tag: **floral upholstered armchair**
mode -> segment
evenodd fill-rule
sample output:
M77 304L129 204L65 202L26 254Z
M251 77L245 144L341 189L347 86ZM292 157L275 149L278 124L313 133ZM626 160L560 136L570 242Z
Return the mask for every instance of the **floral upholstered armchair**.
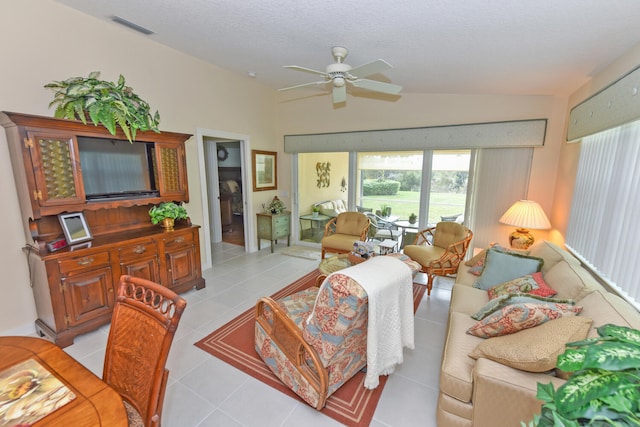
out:
M319 287L313 287L276 301L267 297L261 298L256 305L255 348L260 356L279 379L311 406L319 410L323 408L329 396L367 364L367 327L368 323L367 294L358 283L346 275L335 273Z

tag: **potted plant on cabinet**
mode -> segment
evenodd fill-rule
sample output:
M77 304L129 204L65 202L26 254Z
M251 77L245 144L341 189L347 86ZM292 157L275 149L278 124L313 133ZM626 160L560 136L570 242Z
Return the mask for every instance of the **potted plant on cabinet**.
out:
M149 211L149 215L153 224L159 224L164 228L168 230L172 230L176 219L187 219L187 212L184 207L173 202L164 202L159 205L151 207Z
M121 74L116 85L116 83L99 80L100 72L91 72L87 78L81 77L74 77L61 81L55 81L44 86L55 91L54 99L48 107L56 106L54 116L58 118L78 119L87 124L87 117L96 125L101 124L105 126L112 135L116 135L116 126L121 128L127 138L131 143L135 138L138 130L144 131L151 130L159 133L158 127L160 119L157 110L152 116L149 104L133 92L132 88L125 85L125 79Z
M285 211L286 207L282 201L276 196L274 196L274 197L267 207L267 212L274 214L279 214Z
M554 390L553 384L538 384L537 398L544 402L540 414L535 415L529 426L544 427L575 427L584 426L611 427L634 426L640 425L640 330L608 324L597 328L599 337L566 344L566 351L558 357L557 368L563 371L572 373L566 383Z

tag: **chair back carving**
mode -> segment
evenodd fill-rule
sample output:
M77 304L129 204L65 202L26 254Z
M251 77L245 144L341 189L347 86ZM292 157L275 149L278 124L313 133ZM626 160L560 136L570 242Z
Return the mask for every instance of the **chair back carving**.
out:
M164 286L144 279L123 275L120 280L113 312L103 369L103 379L122 396L124 401L133 407L139 414L145 426L159 426L168 375L168 371L165 367L171 344L181 316L186 306L186 301Z

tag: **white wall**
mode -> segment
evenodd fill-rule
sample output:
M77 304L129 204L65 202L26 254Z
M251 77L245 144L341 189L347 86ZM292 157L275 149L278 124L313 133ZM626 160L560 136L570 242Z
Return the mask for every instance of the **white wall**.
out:
M52 92L42 87L48 82L75 76L86 76L92 71L101 71L101 79L115 81L121 73L138 94L161 113L161 130L194 134L197 127L250 135L253 149L277 150L279 143L274 124L275 118L276 92L247 77L236 75L155 43L152 37L146 37L111 22L96 19L49 0L0 0L2 56L0 71L0 110L48 116L54 113L47 107L52 98ZM21 249L26 244L4 131L0 130L0 197L5 207L2 217L3 244L0 248L0 269L3 273L0 282L0 334L32 332L36 316L25 257ZM202 206L196 140L193 136L186 144L190 200L187 209L194 224L202 224Z
M249 195L254 212L277 194L291 207L291 156L283 153L283 134L314 133L545 118L549 119L545 146L535 149L528 197L539 202L548 214L570 190L565 186L556 186L556 177L570 180L575 161L571 155L561 157L561 150L565 149L564 136L568 99L548 96L506 96L490 95L404 94L395 102L348 96L345 108L333 108L330 95L303 97L309 93L294 91L279 93L248 77L236 75L155 43L152 36L146 37L110 22L89 17L50 0L0 0L2 53L0 72L0 110L52 116L48 107L53 95L42 86L49 82L101 70L103 79L114 81L122 73L136 92L162 114L161 129L194 134L196 128L213 129L250 136L252 148L278 152L278 191L264 191ZM5 205L3 219L4 243L0 249L0 268L3 272L0 288L0 334L29 332L36 317L24 254L20 251L25 242L4 132L0 132L0 199ZM187 209L194 223L201 224L203 220L199 170L195 137L186 142L190 200ZM562 227L563 216L553 209L552 224ZM624 60L620 68L640 61L636 56ZM617 72L604 70L601 80L608 80Z

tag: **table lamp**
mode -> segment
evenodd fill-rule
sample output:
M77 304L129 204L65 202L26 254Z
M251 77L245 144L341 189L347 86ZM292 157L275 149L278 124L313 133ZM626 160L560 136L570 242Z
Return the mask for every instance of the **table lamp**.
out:
M503 215L498 222L517 227L516 231L510 234L509 240L512 248L525 249L529 248L534 243L534 238L528 229L550 229L551 225L546 215L538 203L530 200L519 200L512 205Z

